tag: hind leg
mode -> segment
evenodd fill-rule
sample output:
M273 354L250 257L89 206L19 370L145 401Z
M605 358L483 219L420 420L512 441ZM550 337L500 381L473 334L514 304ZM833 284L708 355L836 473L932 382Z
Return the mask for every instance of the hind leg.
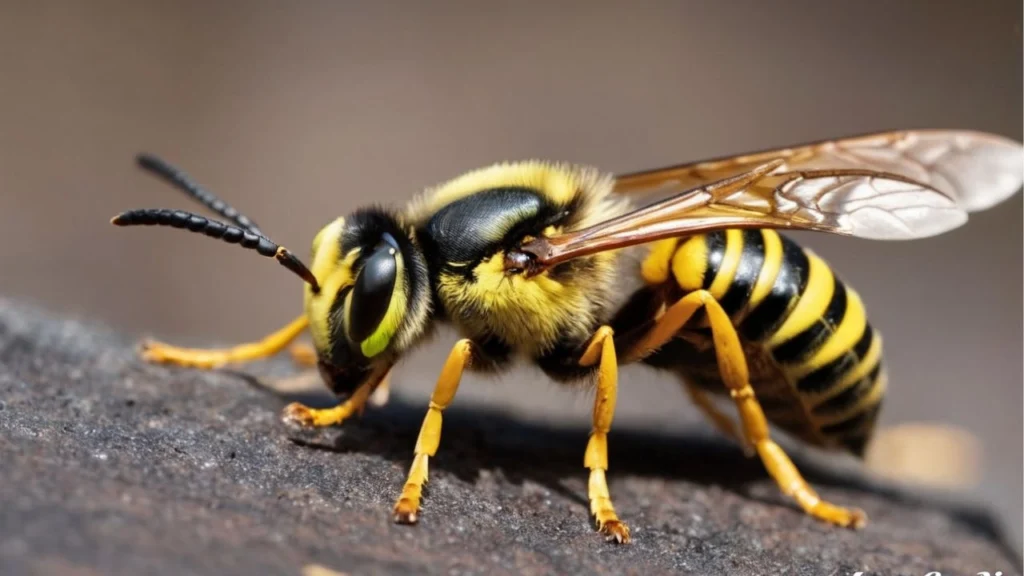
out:
M719 432L740 444L745 454L749 457L755 456L755 450L746 440L745 436L736 429L735 422L719 410L705 392L689 382L684 382L683 386L693 402L712 423Z
M805 480L782 448L770 438L768 422L749 382L748 368L739 337L727 314L709 292L701 290L688 294L670 307L641 342L624 355L629 360L642 357L651 350L657 349L675 335L700 308L705 308L711 328L721 376L740 414L744 437L756 450L769 474L774 478L783 493L793 498L807 514L824 521L844 527L861 528L867 523L866 513L858 509L840 507L821 499Z

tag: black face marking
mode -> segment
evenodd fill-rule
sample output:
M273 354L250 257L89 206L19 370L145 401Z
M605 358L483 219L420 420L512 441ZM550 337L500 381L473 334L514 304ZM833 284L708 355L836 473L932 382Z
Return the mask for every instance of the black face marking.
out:
M348 321L348 333L352 342L362 342L374 332L387 313L396 283L398 267L396 259L397 248L392 237L389 241L383 240L365 262L358 274L352 290Z

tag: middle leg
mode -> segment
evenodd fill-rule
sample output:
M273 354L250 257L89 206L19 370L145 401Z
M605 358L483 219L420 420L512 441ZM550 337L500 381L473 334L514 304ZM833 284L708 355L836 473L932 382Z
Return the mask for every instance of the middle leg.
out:
M442 413L453 400L463 373L471 361L473 343L468 339L462 339L455 345L445 363L430 399L428 411L424 419L414 450L414 459L401 494L394 507L394 521L403 524L415 524L418 520L422 488L428 478L428 459L435 455L439 446L442 423Z

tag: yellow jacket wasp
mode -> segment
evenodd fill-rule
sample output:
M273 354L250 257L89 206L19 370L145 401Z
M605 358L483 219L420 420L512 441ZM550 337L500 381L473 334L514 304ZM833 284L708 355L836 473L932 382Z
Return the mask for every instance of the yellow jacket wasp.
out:
M862 454L874 427L887 385L880 333L869 324L860 297L816 255L777 231L804 230L883 240L904 240L938 235L964 224L968 213L993 207L1018 191L1022 182L1022 145L1015 141L984 133L950 130L911 130L842 138L616 176L589 167L538 161L503 163L475 170L426 190L402 209L366 208L331 221L314 236L309 265L269 239L252 221L155 156L140 156L140 166L169 181L229 223L178 210L147 209L125 212L112 219L114 225L165 225L202 233L273 257L305 281L303 315L261 341L222 350L194 350L147 342L143 354L148 361L203 368L248 361L279 353L308 328L314 348L296 356L316 365L327 386L343 401L335 407L320 410L293 403L284 411L284 420L304 426L335 426L362 409L399 359L444 321L461 333L444 364L423 423L408 476L393 511L396 522L416 523L429 460L438 450L444 409L452 402L464 370L498 371L507 368L515 357L527 358L557 382L592 382L596 388L592 430L584 455L591 511L601 532L618 542L629 542L630 531L614 510L606 481L608 437L616 404L618 366L636 361L677 374L694 401L721 430L758 455L782 491L813 517L841 526L864 526L864 512L821 500L769 433L769 422L812 445ZM648 252L638 272L644 285L629 296L616 278L624 249L643 245ZM707 392L729 394L740 414L739 429L709 401ZM632 199L660 193L661 197L639 208Z

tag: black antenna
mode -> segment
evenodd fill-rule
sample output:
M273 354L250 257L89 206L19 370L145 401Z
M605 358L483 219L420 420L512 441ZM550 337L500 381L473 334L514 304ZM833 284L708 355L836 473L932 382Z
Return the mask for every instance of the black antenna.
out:
M243 229L248 230L258 235L262 234L255 222L239 212L239 211L196 183L183 171L154 155L144 153L137 155L136 160L140 167L161 178L219 215L235 223Z
M311 286L314 293L319 293L320 287L315 277L302 261L287 249L277 244L257 231L237 227L185 211L168 209L139 209L121 213L112 219L111 223L118 226L144 226L148 225L167 226L196 232L253 250L266 257L273 257L282 265L300 277Z

